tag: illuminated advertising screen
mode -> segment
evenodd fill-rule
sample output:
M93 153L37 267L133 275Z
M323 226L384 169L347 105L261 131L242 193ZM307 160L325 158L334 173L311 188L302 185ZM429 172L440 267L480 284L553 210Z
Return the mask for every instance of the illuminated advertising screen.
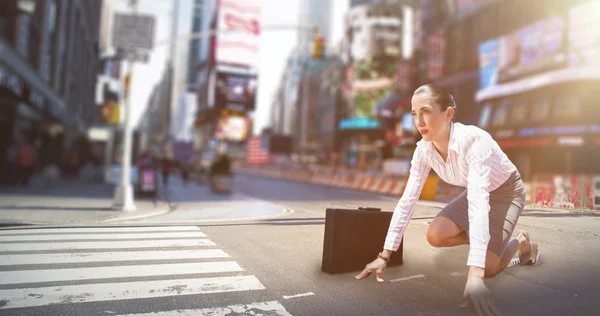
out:
M480 68L479 66L480 78L480 89L484 89L496 85L498 80L498 57L499 41L496 39L492 39L480 44L479 47L479 60Z
M498 81L500 83L543 72L560 68L567 65L565 36L566 26L565 17L559 15L529 25L513 33L505 35L500 39L499 56Z
M218 109L224 109L243 112L250 111L255 109L255 105L257 89L257 79L256 75L244 74L239 74L223 72L217 72L216 76L215 93L215 107Z
M250 125L249 123L249 119L245 117L233 116L229 116L227 117L222 117L219 121L215 135L216 139L237 142L241 142L245 141L248 137L249 129Z

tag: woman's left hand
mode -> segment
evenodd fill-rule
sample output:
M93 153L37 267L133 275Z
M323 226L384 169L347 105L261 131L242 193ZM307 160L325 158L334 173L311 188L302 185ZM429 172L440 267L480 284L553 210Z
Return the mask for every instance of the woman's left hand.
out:
M464 291L464 299L458 307L467 308L469 300L472 302L479 316L502 316L501 312L494 306L491 296L491 292L484 283L483 277L483 273L472 273L475 268L471 268Z

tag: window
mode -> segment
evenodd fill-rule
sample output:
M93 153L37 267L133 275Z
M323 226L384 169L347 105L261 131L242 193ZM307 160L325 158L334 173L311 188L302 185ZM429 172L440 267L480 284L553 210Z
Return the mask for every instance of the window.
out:
M488 125L489 120L491 112L492 106L490 103L485 103L482 108L481 110L479 123L479 127L484 128L486 128Z
M497 107L495 110L494 115L492 121L492 125L495 126L500 126L504 124L506 120L507 116L507 101L502 101Z
M549 116L551 102L550 104L550 98L548 97L541 97L543 98L539 98L533 102L533 105L530 116L533 121L540 121L547 120Z
M511 121L516 123L517 122L521 122L525 120L527 115L527 104L526 100L520 99L516 100L515 99L515 103L511 106Z
M568 119L579 118L582 112L582 108L581 103L579 98L575 96L570 95L568 96L560 96L556 98L554 105L554 112L553 114L555 118L560 119Z

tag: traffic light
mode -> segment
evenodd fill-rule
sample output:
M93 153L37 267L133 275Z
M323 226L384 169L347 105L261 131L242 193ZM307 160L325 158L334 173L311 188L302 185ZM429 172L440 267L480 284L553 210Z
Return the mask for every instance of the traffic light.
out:
M118 103L114 102L108 102L103 106L102 111L103 123L109 125L119 125L120 123L120 107Z
M313 59L321 59L323 58L323 54L324 44L325 38L322 36L316 35L318 36L315 36L313 48Z

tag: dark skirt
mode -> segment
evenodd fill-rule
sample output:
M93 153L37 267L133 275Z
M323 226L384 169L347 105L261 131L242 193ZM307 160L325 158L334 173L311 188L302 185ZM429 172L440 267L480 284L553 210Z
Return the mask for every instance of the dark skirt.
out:
M525 206L526 200L526 195L524 185L519 173L516 170L500 187L490 193L490 197L489 202L491 206L489 216L490 240L487 248L501 258L510 239L521 213ZM440 211L437 216L443 216L448 218L458 225L468 234L469 230L468 208L467 189Z

